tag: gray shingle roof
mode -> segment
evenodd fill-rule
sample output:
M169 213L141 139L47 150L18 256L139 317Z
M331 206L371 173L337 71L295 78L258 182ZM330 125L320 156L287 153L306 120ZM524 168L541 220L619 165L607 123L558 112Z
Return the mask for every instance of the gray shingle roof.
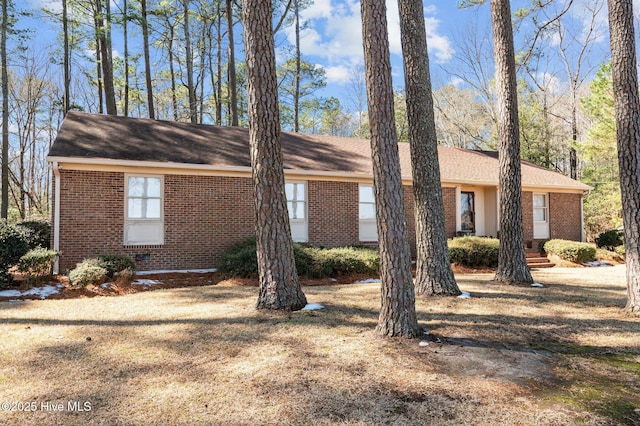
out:
M86 157L88 163L93 159L128 160L147 162L176 163L225 167L250 167L249 144L249 134L248 129L121 117L73 112L68 112L49 153L49 157L82 159ZM302 134L282 133L282 146L285 169L357 174L370 177L372 171L369 140ZM498 185L498 153L439 147L439 156L442 181L448 183L459 182ZM523 161L522 166L522 180L523 186L588 190L589 186L562 175ZM403 179L411 179L411 168L409 147L408 143L398 143Z

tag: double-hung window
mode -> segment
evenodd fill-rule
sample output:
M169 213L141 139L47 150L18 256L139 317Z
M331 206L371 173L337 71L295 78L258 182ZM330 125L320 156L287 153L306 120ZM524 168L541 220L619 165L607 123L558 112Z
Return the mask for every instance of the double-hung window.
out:
M369 185L359 185L359 240L363 242L370 242L378 240L377 232L375 199L373 186Z
M163 178L159 176L141 176L127 175L126 180L124 245L158 245L164 243L163 199Z
M285 191L290 222L292 238L294 242L308 242L307 198L306 190L307 186L306 182L285 182Z

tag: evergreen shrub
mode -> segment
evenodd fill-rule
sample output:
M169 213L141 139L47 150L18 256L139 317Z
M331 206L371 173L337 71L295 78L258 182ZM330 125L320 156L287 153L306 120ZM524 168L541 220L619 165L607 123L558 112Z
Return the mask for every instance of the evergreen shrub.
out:
M552 239L545 244L545 250L546 252L557 256L564 260L578 263L592 261L595 259L596 249L592 244L558 239Z
M491 238L472 236L452 238L448 242L450 260L454 263L471 267L476 266L497 267L498 263L499 239Z

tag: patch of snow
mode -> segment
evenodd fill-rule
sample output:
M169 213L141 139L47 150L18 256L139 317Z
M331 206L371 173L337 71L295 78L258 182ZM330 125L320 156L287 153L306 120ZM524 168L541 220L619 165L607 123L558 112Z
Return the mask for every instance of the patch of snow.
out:
M379 278L368 278L368 279L356 281L354 284L362 284L375 283L379 283L381 282Z
M320 304L316 303L309 303L301 310L306 311L319 310L324 309L324 306Z
M333 278L330 278L330 281L335 282L337 282L337 279Z
M17 297L34 295L39 297L40 299L44 299L52 295L60 292L60 289L65 286L62 283L57 285L48 285L41 287L35 287L25 291L21 292L17 290L8 290L0 291L0 297Z
M162 284L162 282L158 280L143 279L139 279L134 281L130 284L135 285L142 285L149 286L153 285Z
M460 295L456 297L463 299L470 299L471 297L470 293L465 291L462 291Z
M419 346L424 347L429 345L429 342L424 341L420 341L422 342L419 342Z
M4 291L0 291L0 297L18 297L22 295L22 294L20 291L16 290L2 290Z
M540 287L540 288L544 287L544 285L540 283L536 282L535 282L531 284L531 287Z
M101 284L100 287L105 288L111 287L110 286L114 283L110 282L108 282Z
M19 299L10 299L7 301L12 302L24 302L23 300Z
M613 265L603 261L593 261L589 262L583 263L584 266L593 267L612 267Z
M137 271L135 275L150 275L154 274L177 273L210 273L217 272L217 267L212 269L198 269L176 270L161 270L141 271Z

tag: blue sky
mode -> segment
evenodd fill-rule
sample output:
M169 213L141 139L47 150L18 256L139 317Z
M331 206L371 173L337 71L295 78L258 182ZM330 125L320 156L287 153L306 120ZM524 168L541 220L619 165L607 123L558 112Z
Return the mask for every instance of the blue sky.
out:
M301 13L307 27L302 31L301 50L306 61L325 67L328 86L320 92L320 96L335 96L341 99L343 106L349 108L345 93L355 69L363 61L360 14L360 2L356 0L315 0L313 4ZM455 67L458 54L457 45L470 31L490 36L489 5L466 9L458 9L456 0L424 0L425 16L433 81L436 87L447 83L461 84L461 80L451 76L448 70ZM399 21L396 0L387 0L390 48L395 88L401 88L403 84ZM37 37L33 44L55 44L55 36L61 30L49 22L38 22L37 27ZM593 53L595 64L608 58L608 38L605 33L599 40ZM61 0L21 0L31 7L46 7L55 10L61 10ZM276 39L277 45L282 46L293 42L293 28L287 28ZM575 7L571 18L579 28L584 17L580 16L581 7ZM531 0L512 0L512 10L528 4ZM606 6L598 18L600 26L606 25ZM561 72L554 72L555 85L563 85ZM526 27L516 34L516 45L526 31ZM567 0L554 0L554 6L561 7ZM574 0L578 5L595 0ZM131 48L141 52L142 47L135 44ZM114 49L122 51L115 38ZM238 33L237 44L241 48L241 38ZM122 0L112 0L112 3L122 3ZM555 63L551 68L557 68Z

